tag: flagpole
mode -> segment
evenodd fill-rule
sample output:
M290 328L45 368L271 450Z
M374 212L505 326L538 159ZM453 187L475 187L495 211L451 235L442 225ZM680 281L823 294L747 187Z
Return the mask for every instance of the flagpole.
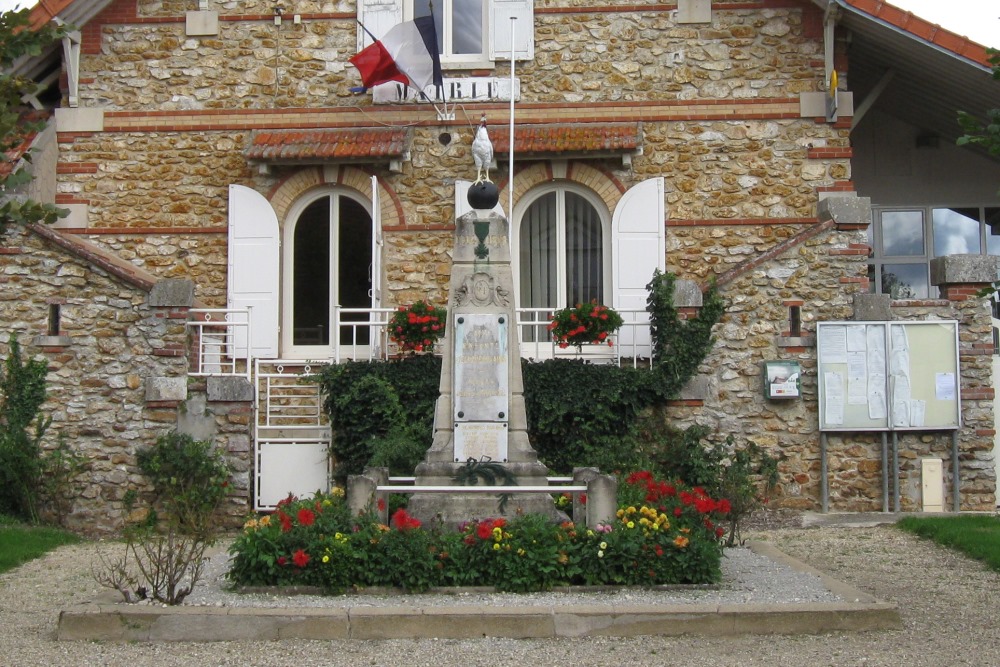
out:
M514 121L515 87L515 36L516 16L510 16L511 26L510 71L510 93L509 148L508 201L508 220L509 224L513 224L514 161ZM513 236L509 235L509 241Z

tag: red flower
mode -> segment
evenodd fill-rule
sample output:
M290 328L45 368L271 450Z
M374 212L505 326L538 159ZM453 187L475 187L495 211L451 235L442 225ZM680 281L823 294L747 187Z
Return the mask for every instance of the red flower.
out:
M580 495L580 501L582 505L586 505L587 501L587 494L583 493L581 494Z
M682 507L678 506L674 508L674 513L675 517L680 517L682 514Z
M310 557L303 549L299 549L294 552L292 558L293 562L296 566L300 568L304 568L308 564Z
M716 538L721 538L724 534L725 530L721 527L717 527L715 531Z
M718 506L717 508L719 512L725 514L731 512L731 506L730 501L726 499L723 499L718 502Z
M279 556L277 559L277 563L279 566L283 566L287 564L287 559L283 556Z
M377 501L377 507L378 511L384 511L386 508L386 502L384 498L379 498Z
M706 514L715 510L717 505L713 499L709 498L696 498L694 502L695 508L699 513Z
M405 509L399 508L393 515L391 519L391 524L399 530L403 531L413 529L420 528L421 522L407 513Z
M491 523L487 521L483 521L478 524L476 529L476 533L478 537L482 540L486 540L490 538L492 534L492 527Z
M278 510L278 518L281 524L281 528L282 532L289 532L292 528L292 521L290 517L282 511Z
M313 511L307 508L301 508L297 514L297 518L300 525L305 526L311 526L315 521L315 515Z

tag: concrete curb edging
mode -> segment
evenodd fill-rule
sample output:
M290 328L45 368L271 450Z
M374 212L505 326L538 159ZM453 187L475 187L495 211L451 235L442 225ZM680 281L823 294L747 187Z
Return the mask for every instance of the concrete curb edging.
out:
M838 631L869 631L901 628L901 620L896 604L879 602L871 596L783 554L769 544L751 543L750 548L794 569L817 575L843 602L794 604L564 605L502 607L461 605L438 606L400 605L388 607L309 608L212 607L93 604L76 606L60 612L56 634L58 640L121 641L236 641L294 639L326 640L424 638L541 638L603 636L682 635L725 636L744 634L811 634Z

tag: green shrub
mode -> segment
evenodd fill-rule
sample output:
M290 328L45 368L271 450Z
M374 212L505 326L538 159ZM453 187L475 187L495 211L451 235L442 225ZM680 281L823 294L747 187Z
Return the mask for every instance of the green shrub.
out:
M41 441L52 422L40 412L47 395L46 380L48 368L46 361L33 359L23 360L21 350L16 335L10 334L8 355L0 371L0 512L10 513L33 523L38 522L41 486L46 466Z
M158 438L154 446L137 451L137 460L140 470L152 483L154 494L153 506L162 510L163 518L175 525L184 533L199 536L213 534L215 525L213 515L228 492L230 472L219 451L213 449L209 442L196 440L189 435L172 432Z

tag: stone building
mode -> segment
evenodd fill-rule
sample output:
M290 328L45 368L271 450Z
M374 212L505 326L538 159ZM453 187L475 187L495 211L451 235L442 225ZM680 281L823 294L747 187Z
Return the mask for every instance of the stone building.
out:
M358 20L376 36L426 10L412 0L48 0L31 10L35 24L58 19L77 28L59 47L14 66L41 83L31 105L52 111L50 129L37 137L35 195L70 210L53 228L13 229L0 240L0 318L35 354L49 358L53 426L91 460L92 477L71 518L79 528L107 529L110 507L136 479L135 450L175 425L217 442L238 468L231 514L267 505L295 481L306 491L323 476L323 424L281 429L261 404L287 369L384 351L375 322L385 307L446 298L454 220L468 210L464 194L475 173L469 144L482 113L486 113L495 149L501 209L511 207L517 300L526 320L568 303L596 299L639 318L652 271L663 268L698 288L715 279L729 305L704 371L672 408L675 419L757 443L782 458L777 504L804 509L879 511L887 501L881 431L821 431L816 331L819 322L956 320L961 422L951 429L896 432L899 508L920 509L925 498L922 459L943 461L945 493L967 510L995 507L993 329L989 304L969 296L996 276L999 164L981 152L955 146L957 108L978 112L1000 105L1000 84L991 80L985 48L876 0L678 0L665 3L580 0L443 0L436 2L447 103L433 104L392 83L358 95L359 75L347 60L369 41ZM801 366L801 398L769 401L762 388L765 360L796 361ZM643 355L642 326L622 332L622 354ZM512 180L508 113L515 98ZM959 494L952 496L952 458L959 460ZM552 355L551 345L524 345L535 356Z

